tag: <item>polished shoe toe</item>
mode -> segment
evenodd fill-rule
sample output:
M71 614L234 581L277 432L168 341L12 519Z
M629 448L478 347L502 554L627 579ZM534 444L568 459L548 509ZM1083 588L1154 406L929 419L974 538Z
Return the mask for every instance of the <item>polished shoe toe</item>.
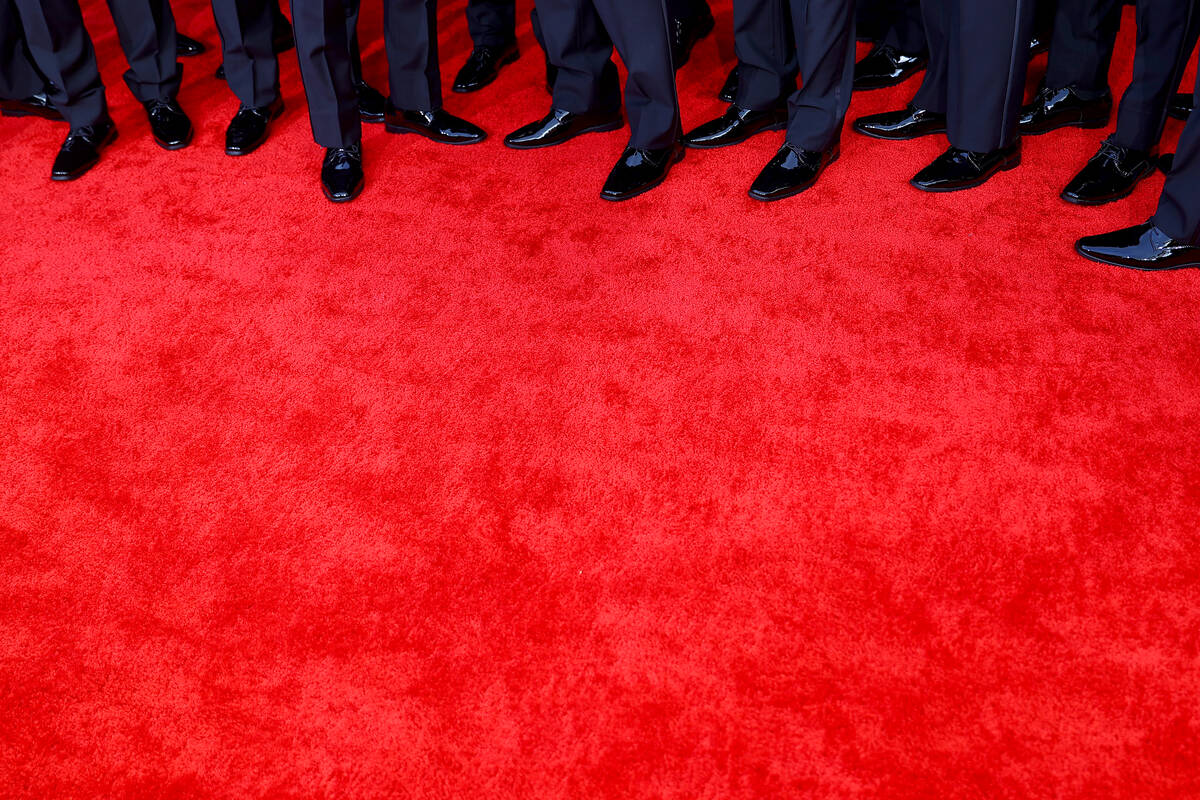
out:
M808 151L786 142L755 179L748 193L754 199L766 202L779 200L799 194L814 185L826 167L839 158L840 150L837 144L824 151Z
M781 130L787 127L788 118L786 106L781 105L763 110L753 110L731 105L722 116L701 125L684 136L683 141L687 147L698 149L708 149L724 147L740 143L761 132L771 130Z
M1113 104L1112 93L1107 91L1102 95L1090 98L1083 95L1074 86L1061 88L1043 87L1035 96L1032 102L1023 107L1018 122L1018 130L1023 135L1039 135L1066 127L1078 127L1087 129L1104 128L1110 120Z
M1116 266L1145 271L1163 271L1190 268L1200 268L1200 247L1175 239L1155 225L1152 220L1142 224L1105 234L1080 238L1076 244L1076 249L1079 254L1091 260Z
M880 89L898 85L925 68L928 59L925 54L906 54L887 44L878 44L864 58L855 65L853 87L857 91Z
M361 145L358 144L343 148L327 148L321 171L322 188L327 199L335 203L344 203L355 199L362 191L364 180Z
M664 149L627 148L610 173L601 192L601 198L611 201L621 201L630 199L653 189L664 181L673 165L684 157L684 148L678 144Z
M1115 201L1130 195L1141 180L1154 172L1158 161L1153 153L1133 150L1119 145L1110 137L1101 146L1099 151L1077 175L1070 181L1061 194L1063 199L1077 205L1099 205Z
M193 57L203 54L206 50L206 46L197 40L182 34L177 34L177 41L176 52L178 57Z
M388 103L384 95L364 81L359 80L355 85L360 120L365 123L379 124L385 122Z
M282 114L284 107L281 98L269 105L257 108L242 106L235 115L226 132L225 154L232 156L243 156L254 152L268 137L269 123L275 120Z
M561 109L552 109L546 117L522 127L505 137L504 144L511 149L536 149L558 145L583 134L617 130L623 126L623 119L620 111L604 112L593 112L577 114Z
M186 147L192 140L194 132L192 123L175 99L168 100L155 100L144 103L152 134L157 144L167 150L177 150Z
M853 128L858 133L875 138L889 140L909 140L933 134L945 133L947 129L947 118L945 114L918 108L910 103L906 108L896 111L863 116L854 121Z
M1016 168L1021 163L1021 148L1019 140L1009 146L985 153L975 152L952 147L919 172L910 182L914 187L929 192L948 192L969 189L983 184L999 172Z
M117 130L112 120L106 116L96 124L75 129L69 133L59 151L52 168L51 177L53 181L70 181L79 178L99 162L102 151L117 138Z
M413 111L397 109L389 104L386 114L385 126L388 132L400 134L415 133L440 143L459 145L475 144L486 139L486 132L469 122L440 109L433 111Z
M459 93L468 93L480 90L495 81L503 67L519 59L519 49L516 41L512 40L499 47L485 46L476 46L458 73L452 86L453 91Z

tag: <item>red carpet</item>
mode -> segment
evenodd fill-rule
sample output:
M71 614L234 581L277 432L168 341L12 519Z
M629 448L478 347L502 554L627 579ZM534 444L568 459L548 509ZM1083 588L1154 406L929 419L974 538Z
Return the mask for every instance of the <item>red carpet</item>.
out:
M1147 275L1094 265L1072 255L1074 238L1145 219L1163 179L1148 179L1127 202L1096 210L1068 206L1056 194L1099 144L1098 132L1072 131L1028 140L1024 166L971 193L928 197L906 185L945 140L888 145L846 133L842 158L806 196L770 206L744 194L780 139L767 134L735 150L689 154L659 191L617 206L596 197L627 133L595 135L552 151L511 153L499 138L547 108L538 53L524 24L522 58L488 92L447 102L494 134L470 151L367 130L368 191L348 208L323 200L293 54L285 57L286 116L261 152L235 162L220 149L236 100L211 76L218 54L187 61L183 102L199 125L195 145L177 154L159 150L119 76L125 66L102 3L88 10L122 137L93 173L71 185L46 178L63 126L7 119L0 130L4 193L0 333L0 796L8 798L713 798L1200 798L1200 353L1199 274ZM687 125L720 110L713 95L732 59L729 4L679 80ZM460 1L442 9L444 77L449 80L468 48ZM196 0L179 4L180 28L215 45L210 12ZM896 106L916 87L857 96L852 116ZM369 35L368 76L384 85L382 45ZM1131 74L1129 25L1113 75L1120 88Z

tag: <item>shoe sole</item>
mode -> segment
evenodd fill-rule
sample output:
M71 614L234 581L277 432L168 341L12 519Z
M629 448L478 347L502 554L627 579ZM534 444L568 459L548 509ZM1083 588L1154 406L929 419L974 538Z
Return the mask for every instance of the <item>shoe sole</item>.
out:
M329 202L336 204L343 204L353 201L361 195L364 185L360 184L350 196L342 198L336 198L332 196L324 186L321 187L324 195Z
M477 144L483 142L487 137L486 133L481 137L467 141L446 140L433 135L424 131L398 127L385 123L385 128L386 132L399 135L408 134L415 134L438 143L456 146L463 146Z
M254 152L266 142L269 137L269 131L264 133L264 137L252 147L248 149L236 150L231 150L229 147L225 148L225 155L232 157L240 157L252 154ZM281 117L286 107L281 104L278 112L271 115L268 119L268 124L277 120Z
M726 141L719 144L697 143L689 142L686 138L683 140L684 146L690 149L705 150L718 149L743 143L757 135L764 132L785 130L789 124L785 121L766 126L735 140Z
M785 193L768 196L754 194L752 189L747 192L748 196L757 201L762 202L773 202L793 197L806 191L815 185L828 167L837 162L840 157L840 149L817 174L810 182Z
M1165 272L1193 268L1200 268L1200 261L1167 267L1150 267L1138 266L1120 262L1087 253L1076 243L1075 250L1080 256L1091 261L1142 272Z
M68 182L76 180L82 177L93 169L100 161L100 156L104 150L114 142L118 136L118 131L114 126L109 135L99 144L97 158L84 168L69 175L51 175L51 180L57 182Z
M498 63L495 74L491 78L484 82L479 84L468 86L458 84L452 85L452 91L456 93L463 94L472 93L480 90L493 83L499 77L499 73L502 68L518 60L520 56L519 49L510 55L504 58Z
M975 188L984 184L1001 172L1010 171L1020 166L1022 158L1019 154L999 164L996 169L984 176L968 183L950 187L941 187L937 188L925 187L918 184L913 179L909 184L922 191L930 193L947 193Z
M1111 120L1111 115L1102 120L1087 120L1064 123L1050 128L1033 130L1027 130L1018 126L1018 132L1023 136L1038 136L1047 134L1061 129L1073 127L1083 129L1101 129L1107 127Z
M1060 194L1061 199L1074 205L1085 207L1095 207L1104 205L1124 199L1130 196L1141 182L1143 180L1157 170L1156 165L1139 176L1127 190L1120 194L1098 199L1075 198L1070 196L1064 192Z
M532 145L518 144L511 143L506 139L504 143L506 147L516 150L532 150L549 148L563 144L579 136L591 133L598 133L615 131L624 127L624 118L615 121L591 126L575 132L563 138L551 142Z
M602 191L600 195L601 199L611 202L621 202L635 198L652 190L662 184L669 175L671 167L683 160L686 153L686 148L681 147L677 155L673 156L670 167L657 179L653 182L641 188L634 192L618 196L606 195Z

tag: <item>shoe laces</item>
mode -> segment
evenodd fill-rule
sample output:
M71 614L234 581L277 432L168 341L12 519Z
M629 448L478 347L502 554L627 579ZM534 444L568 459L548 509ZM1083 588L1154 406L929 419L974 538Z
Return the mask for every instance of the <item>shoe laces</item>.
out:
M160 100L151 101L147 108L148 115L153 119L157 119L164 116L175 114L174 101Z
M471 62L477 65L482 65L495 58L495 49L486 45L481 45L474 48L469 58Z
M1091 160L1097 163L1107 162L1118 172L1126 175L1130 173L1124 167L1133 151L1117 143L1110 136L1102 142L1099 151Z
M807 168L814 169L819 166L820 154L815 152L806 150L790 143L785 143L784 147L788 149L795 156L802 166Z
M982 161L985 154L958 148L952 148L950 154L951 160L965 161L978 171L982 169Z
M356 144L342 148L331 148L326 158L326 163L336 169L348 168L352 162L361 158L361 145Z
M97 133L94 126L88 125L70 131L61 149L65 151L69 151L81 146L92 146L98 139Z

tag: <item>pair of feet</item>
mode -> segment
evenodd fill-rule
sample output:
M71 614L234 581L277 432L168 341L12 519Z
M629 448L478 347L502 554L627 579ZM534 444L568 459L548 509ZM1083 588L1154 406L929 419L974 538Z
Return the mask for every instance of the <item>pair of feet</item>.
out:
M226 134L225 153L230 156L241 156L248 155L258 149L268 138L270 123L279 118L284 110L282 99L278 98L268 106L254 107L242 105L227 128ZM388 100L379 92L368 84L360 80L355 85L360 120L365 123L384 123L388 110Z
M107 113L94 124L72 129L63 143L52 167L51 178L56 181L70 181L80 178L99 162L103 150L117 138L117 128ZM147 101L144 105L152 134L156 143L167 150L180 150L192 142L194 131L191 121L175 99Z

